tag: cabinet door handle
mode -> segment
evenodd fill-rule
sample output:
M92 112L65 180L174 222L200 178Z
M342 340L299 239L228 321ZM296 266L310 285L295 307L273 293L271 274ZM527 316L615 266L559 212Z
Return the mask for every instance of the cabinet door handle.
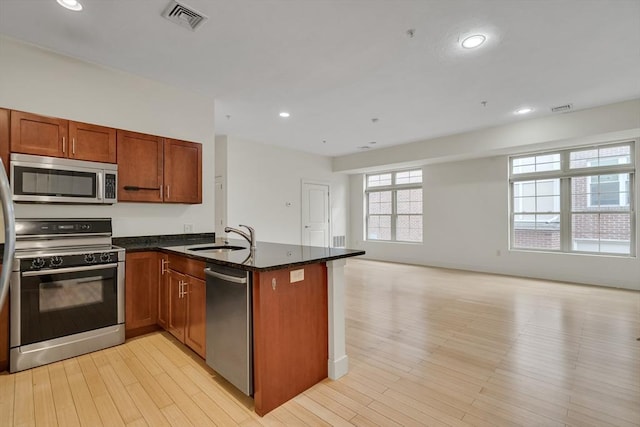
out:
M181 284L180 293L180 298L184 298L187 293L186 287L187 289L188 282L184 281L181 281L180 284Z
M160 185L159 187L160 195L160 199L163 200L163 185Z
M72 138L72 154L75 155L75 138L76 137Z
M65 153L66 153L66 139L63 135L62 140L62 152Z
M167 187L166 192L167 200L170 199L170 187L168 184Z
M161 275L164 275L166 272L167 274L167 268L166 268L170 261L163 259L161 261Z

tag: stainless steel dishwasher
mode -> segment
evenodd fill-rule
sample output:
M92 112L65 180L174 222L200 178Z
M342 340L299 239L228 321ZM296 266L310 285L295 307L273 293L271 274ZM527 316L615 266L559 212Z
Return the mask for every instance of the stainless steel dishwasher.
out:
M248 271L209 263L205 269L206 277L206 363L223 377L248 396L253 395L252 321L251 286L251 276Z

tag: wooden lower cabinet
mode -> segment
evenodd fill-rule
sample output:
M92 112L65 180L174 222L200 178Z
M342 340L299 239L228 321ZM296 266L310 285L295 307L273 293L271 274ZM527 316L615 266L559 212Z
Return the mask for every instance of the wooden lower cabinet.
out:
M206 284L204 278L204 262L173 255L166 256L166 263L161 265L165 267L165 272L160 281L160 302L159 313L166 313L166 319L164 325L160 322L161 314L158 319L160 324L173 335L203 358L205 358L206 340Z
M129 337L148 332L157 328L158 312L158 301L159 265L157 252L134 252L126 255L125 266L125 326L126 336Z
M172 334L180 341L184 343L186 316L186 299L184 296L184 287L186 283L187 276L173 270L169 270L169 302L168 306L169 310L167 330Z
M185 344L191 348L204 359L206 355L205 347L206 339L206 285L205 281L197 278L188 276L186 307L187 305L184 338Z
M255 411L262 416L325 378L328 374L328 311L327 272L325 264L312 264L292 270L304 269L304 280L291 283L290 276L291 270L282 270L254 273L253 292L254 373L254 393Z
M158 254L160 265L160 275L158 293L158 317L157 321L158 325L165 329L168 329L169 301L169 283L168 254Z
M125 314L125 328L127 338L155 330L159 326L165 329L204 358L206 345L206 284L204 278L204 262L184 257L155 252L134 252L126 255Z

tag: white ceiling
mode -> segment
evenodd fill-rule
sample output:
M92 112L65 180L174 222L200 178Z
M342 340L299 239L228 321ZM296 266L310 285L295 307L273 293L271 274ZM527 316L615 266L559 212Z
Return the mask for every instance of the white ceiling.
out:
M55 0L0 0L0 33L71 56L129 72L215 98L216 102L215 133L332 156L358 152L358 146L368 145L374 149L551 114L550 107L570 103L578 110L640 96L640 0L203 0L185 0L180 2L210 17L195 33L160 17L169 0L81 0L85 10L79 14L59 7ZM488 41L478 50L464 50L459 45L460 38L473 33L485 33ZM527 104L536 110L526 117L514 116L513 111ZM283 109L292 115L286 120L277 115ZM414 38L406 32L414 28Z

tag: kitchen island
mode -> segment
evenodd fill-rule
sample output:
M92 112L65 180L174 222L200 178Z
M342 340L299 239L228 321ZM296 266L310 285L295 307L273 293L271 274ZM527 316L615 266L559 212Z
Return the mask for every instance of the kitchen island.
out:
M328 248L258 242L256 251L250 251L248 243L241 240L206 239L183 241L116 242L131 251L144 251L155 250L212 264L246 270L251 280L253 343L253 374L255 410L259 415L263 415L325 378L338 379L349 371L345 343L344 298L344 272L345 258L364 254L364 251L336 248ZM225 252L197 250L208 246L239 246L248 248Z

